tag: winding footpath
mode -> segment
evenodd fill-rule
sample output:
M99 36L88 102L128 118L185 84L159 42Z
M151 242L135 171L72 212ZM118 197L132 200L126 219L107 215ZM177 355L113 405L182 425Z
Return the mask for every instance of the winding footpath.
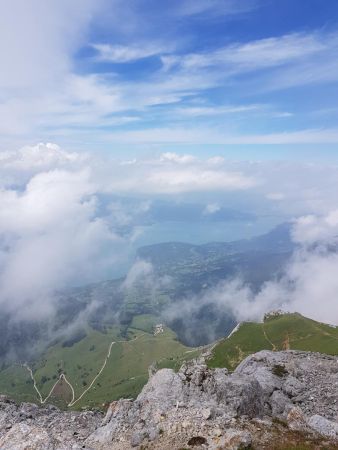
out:
M64 374L61 374L59 378L54 384L51 389L48 395L43 399L42 395L37 386L36 381L31 368L26 364L28 363L24 363L23 365L28 371L33 382L35 391L36 391L39 397L39 400L41 404L45 404L48 399L49 399L60 380L64 379L66 383L70 386L72 393L72 399L71 403L74 399L75 395L74 391L73 386L69 383Z
M110 358L112 346L117 343L131 343L139 338L145 334L141 334L130 341L113 341L110 343L106 357L99 371L89 385L81 394L78 398L75 398L75 392L73 386L64 373L61 373L58 379L54 384L46 397L44 399L38 387L32 370L27 363L22 364L28 371L33 382L34 388L38 395L39 400L42 405L46 403L51 396L58 383L63 380L70 387L72 394L71 401L67 404L68 408L73 406L83 398L86 393L90 390L105 368L109 358Z

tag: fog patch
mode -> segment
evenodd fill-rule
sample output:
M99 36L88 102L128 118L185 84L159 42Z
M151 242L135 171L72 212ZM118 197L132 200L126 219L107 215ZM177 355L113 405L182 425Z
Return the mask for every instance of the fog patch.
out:
M228 280L222 280L213 287L205 289L201 293L183 298L170 305L163 313L166 320L174 325L178 323L185 329L185 340L197 343L196 337L201 336L210 343L217 338L225 317L238 323L244 321L262 321L264 316L267 312L280 309L291 312L298 312L312 319L338 326L338 244L337 240L338 224L338 214L335 210L324 216L319 217L313 216L302 217L294 221L292 236L294 241L298 245L293 255L280 277L266 282L256 292L239 277ZM229 330L224 329L223 337Z

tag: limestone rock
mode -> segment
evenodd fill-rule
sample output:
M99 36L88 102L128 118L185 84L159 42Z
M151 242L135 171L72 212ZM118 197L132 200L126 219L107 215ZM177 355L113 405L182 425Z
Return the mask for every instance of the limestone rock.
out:
M252 442L252 438L249 432L236 430L235 429L227 430L226 434L221 442L222 448L229 450L248 450L253 447L251 447Z
M330 438L334 439L338 439L338 423L336 423L325 418L319 415L314 415L310 417L310 418L307 422L310 428L311 428L321 435Z
M184 364L177 374L172 369L163 369L154 373L135 400L124 399L110 403L105 418L102 414L91 412L63 412L54 406L39 407L30 403L16 404L5 396L0 396L0 449L5 450L10 449L25 450L29 449L60 450L78 449L95 450L127 450L144 447L150 450L162 450L192 447L201 448L237 450L251 447L262 448L282 435L285 439L295 431L306 434L306 440L312 439L321 440L330 449L338 448L338 358L315 353L290 351L280 352L263 351L247 357L232 374L225 369L209 369L202 359Z
M95 430L102 420L102 416L100 413L86 412L81 413L73 412L63 412L51 405L42 408L30 403L24 403L17 405L6 397L0 396L0 446L1 450L32 450L68 450L74 448L81 448L85 439Z
M29 448L36 450L53 450L54 448L52 441L46 430L35 426L31 426L25 423L21 422L13 425L9 431L0 439L0 448L3 450L25 450Z
M281 419L285 419L289 411L292 409L293 405L289 398L281 391L277 390L272 393L272 394L269 400L269 403L271 407L271 413L273 417Z

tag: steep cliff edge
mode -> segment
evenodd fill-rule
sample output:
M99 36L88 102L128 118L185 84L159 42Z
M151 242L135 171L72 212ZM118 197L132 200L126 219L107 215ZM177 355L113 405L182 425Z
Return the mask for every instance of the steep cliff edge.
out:
M262 351L245 359L232 374L225 369L208 369L203 360L183 365L178 374L170 369L162 369L152 376L136 400L120 400L111 404L104 419L98 412L61 412L54 407L40 408L31 404L16 405L6 398L0 398L0 446L1 450L14 449L35 449L54 450L58 449L123 450L134 448L161 449L207 448L214 449L275 449L298 448L294 445L301 443L305 449L338 448L338 358L316 353L293 351L278 352Z

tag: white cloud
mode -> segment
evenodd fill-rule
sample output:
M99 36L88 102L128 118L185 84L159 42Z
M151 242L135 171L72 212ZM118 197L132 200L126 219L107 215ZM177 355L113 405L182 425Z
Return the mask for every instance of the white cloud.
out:
M179 2L179 6L177 9L177 14L180 16L197 16L201 14L206 15L219 17L221 15L229 15L240 14L251 10L255 8L256 2L249 0L242 0L239 2L235 0L184 0Z
M231 284L223 283L208 294L209 298L233 308L239 318L256 318L267 309L283 306L329 321L325 311L335 311L336 274L338 269L337 256L332 250L338 235L338 214L336 209L338 168L307 164L230 162L221 157L202 159L186 154L170 153L147 159L135 159L131 161L118 161L67 152L53 144L39 144L3 154L0 163L2 186L0 190L0 296L3 305L19 310L23 314L49 311L53 303L52 290L73 283L82 283L108 276L115 264L127 257L134 238L139 231L137 219L150 209L152 199L159 195L173 196L182 200L186 194L190 202L194 194L200 199L200 193L208 194L205 213L212 214L219 210L225 193L246 190L259 196L259 205L267 197L276 201L265 203L276 209L264 210L264 214L270 211L299 215L307 211L312 211L295 221L293 235L302 249L295 256L282 281L267 283L258 294L254 294L238 280ZM107 204L105 212L99 209L98 197L102 194L115 196L120 194L140 197L139 205L126 203L116 199ZM154 281L150 266L141 261L129 274L128 279L131 284L142 277ZM323 313L317 311L316 305L326 305ZM126 226L129 231L119 234Z
M279 201L284 199L285 197L285 195L283 193L279 192L271 192L266 195L266 197L268 200Z
M179 303L179 308L174 305L168 308L166 314L169 319L185 316L190 317L198 312L207 305L212 305L221 314L228 312L232 314L238 322L245 321L261 321L265 313L280 309L290 312L298 312L315 320L334 325L338 325L338 254L334 251L320 247L302 247L296 251L287 267L282 278L277 281L272 280L265 283L258 292L255 292L239 278L222 281L211 288L204 290L202 294L187 298ZM311 237L317 237L315 232ZM310 240L310 233L306 236Z
M176 153L172 152L166 152L161 155L160 160L166 162L171 162L181 164L188 164L194 162L196 158L192 155L187 154L183 155L180 155Z
M27 89L37 89L39 92L41 87L51 87L61 79L71 70L72 63L71 59L73 51L77 49L83 38L85 30L94 14L102 4L101 0L97 1L89 0L60 0L56 2L47 2L43 0L32 0L28 3L24 0L14 0L10 2L2 1L1 6L0 27L1 31L0 50L2 57L2 69L0 75L0 86L9 90L14 88Z
M326 165L276 161L272 162L228 161L221 156L202 158L185 153L167 152L158 156L120 160L115 160L105 156L98 156L88 153L68 152L53 144L39 144L34 146L25 146L21 150L2 153L0 159L0 187L17 186L21 189L26 187L32 177L40 173L57 169L74 172L88 172L95 192L135 195L141 194L152 197L157 194L175 195L181 193L244 191L256 192L261 198L261 204L265 199L274 201L263 204L288 215L304 215L313 213L325 216L334 208L336 200L338 168L333 165ZM221 203L218 196L216 200L211 197L208 204Z
M35 146L27 146L15 152L7 152L0 158L0 171L2 183L0 190L0 296L2 308L15 312L17 317L34 317L52 312L54 291L70 284L83 284L97 279L108 278L117 262L121 265L129 255L130 246L139 230L135 219L149 210L154 192L165 194L219 190L247 189L255 183L241 173L228 171L214 167L205 171L203 160L171 153L154 159L135 161L130 165L107 159L102 160L92 156L66 152L56 145L41 143ZM109 203L105 213L99 207L98 196L102 194L115 195L121 193L132 195L147 194L148 198L137 205L124 206L118 201ZM148 263L139 262L128 275L126 283L134 283L138 277L149 277L151 269Z
M255 94L264 92L314 84L337 82L337 62L334 55L337 53L338 43L337 33L328 33L321 30L305 33L293 33L245 42L235 42L206 52L162 55L163 72L169 72L172 77L184 80L186 73L195 78L192 86L201 91L206 83L217 87L221 86L225 89L235 85L242 91L244 90L251 94ZM273 117L290 117L291 112L281 113L273 113ZM200 115L201 111L196 110L196 114ZM212 114L206 110L205 114Z
M253 105L225 106L190 106L178 108L174 112L184 117L214 116L221 115L241 113L256 111L262 109L264 105L251 104Z
M149 211L152 203L151 200L146 200L142 201L138 201L136 205L135 204L129 205L122 201L114 201L108 205L109 217L114 224L119 227L129 227L127 226L138 227L135 231L137 235L142 232L138 226L137 220L143 215Z
M0 190L0 231L1 235L0 276L0 295L2 309L12 311L18 317L35 317L52 312L54 290L69 284L76 284L90 281L109 274L115 262L124 257L126 242L113 231L110 223L98 215L96 198L97 188L88 169L76 170L56 169L47 171L43 170L37 174L32 176L23 189L8 188ZM49 145L48 147L39 146L36 150L41 152L42 160L46 149L59 155L60 151L57 147ZM18 167L25 172L28 167L24 164ZM39 161L38 154L34 153L34 162ZM47 158L49 163L55 159ZM70 165L73 159L70 154Z
M170 142L195 143L199 142L228 144L245 143L337 143L336 129L301 130L293 133L278 133L244 136L228 123L235 114L235 120L260 109L263 105L223 105L214 107L193 103L197 96L206 101L209 88L231 89L237 75L254 71L259 79L240 79L244 87L256 93L261 89L273 89L295 85L336 80L337 34L322 31L303 33L294 33L245 42L233 42L205 52L188 52L185 37L175 36L170 40L164 32L164 40L155 41L146 31L158 18L159 10L145 12L133 4L126 6L122 1L82 0L48 2L41 0L33 0L28 4L23 0L15 0L3 3L0 20L0 51L2 55L0 118L0 133L2 143L28 142L35 138L51 140L58 138L74 148L81 142L103 146L108 144L111 134L113 142L141 145L145 142L160 144ZM208 18L240 13L256 7L256 1L188 0L173 3L163 8L171 21L186 17L197 21L201 14L208 14ZM98 59L122 64L151 56L161 56L164 68L152 67L141 76L131 80L118 71L105 73L96 66ZM103 32L102 42L91 43L98 54L97 58L85 57L78 51L88 46L91 25L98 17L103 30L109 25L114 27L114 43L108 41ZM217 130L194 127L191 121L193 117L224 120ZM128 136L114 128L146 119L148 128L134 131ZM158 108L155 120L153 113L155 105L173 105L164 111ZM271 112L271 117L290 117L290 112ZM188 127L174 127L178 118L188 122ZM156 123L150 130L148 119ZM88 65L85 71L81 65L82 61ZM162 128L163 119L170 125Z
M149 184L157 188L157 192L164 192L168 193L183 192L237 190L252 188L255 184L254 180L244 176L240 173L220 172L195 168L196 169L184 170L173 170L157 171L148 178Z
M130 46L120 45L98 44L93 44L92 46L98 53L97 57L99 60L112 62L117 63L124 63L134 61L163 53L164 53L169 51L168 47L164 52L164 48L159 46L157 47L153 45L147 45Z
M164 57L163 62L167 68L180 67L185 70L195 70L213 66L222 67L228 67L231 74L262 69L282 65L294 61L298 61L305 58L326 50L330 44L318 34L299 34L295 33L277 37L266 38L245 43L238 43L232 44L208 53L194 53L181 56L169 55ZM336 41L332 38L334 46Z
M338 209L329 211L327 215L323 216L309 215L301 217L295 221L295 225L293 231L293 236L296 241L304 245L308 244L311 245L315 243L333 243L338 242Z
M115 12L114 25L118 26L119 19L138 23L138 13L134 7L114 0L113 7L104 0L61 1L53 3L36 0L29 6L22 0L4 3L0 20L0 51L3 55L0 85L3 93L0 106L0 129L2 143L26 142L39 136L49 140L58 137L74 147L81 141L103 146L109 142L142 144L153 143L263 144L290 143L337 143L337 129L312 129L281 133L243 135L228 124L233 115L240 117L265 108L261 105L223 105L215 107L192 103L197 95L205 100L205 90L217 87L227 88L230 81L239 74L252 71L266 73L263 79L253 80L255 93L262 89L272 89L290 85L290 78L296 85L336 79L335 55L338 43L336 35L323 32L296 33L241 43L237 42L203 53L184 53L184 45L179 45L179 39L157 43L152 40L138 40L137 44L123 40L124 44L116 43L92 43L101 60L123 63L154 55L162 56L164 67L153 69L143 77L129 81L117 73L95 73L96 68L92 57L92 73L82 74L76 72L74 54L83 46L87 45L88 31L93 19L100 14L109 17ZM231 14L252 8L256 2L213 1L180 2L167 9L173 17L178 14L194 17L201 13ZM125 133L115 128L137 121L153 119L153 105L172 105L159 112L157 118L166 120L167 128L157 125ZM225 122L217 130L206 127L194 127L190 121L195 117L222 118ZM291 113L268 111L272 117L289 117ZM176 127L177 118L188 122L188 126ZM251 83L251 78L242 83Z
M73 153L62 150L58 145L50 143L44 144L45 143L40 143L34 146L26 146L17 151L8 152L0 154L0 163L2 169L15 169L27 171L34 170L39 170L66 166L86 160L86 155L73 152Z
M3 139L11 135L11 141L19 140L19 136L34 137L42 134L49 129L64 125L68 126L76 120L76 113L83 115L79 102L82 101L82 108L88 98L81 98L81 93L76 91L73 72L74 68L73 54L83 43L90 24L106 0L62 0L55 2L40 0L32 0L29 4L24 0L15 0L1 3L0 28L0 52L2 56L2 69L0 75L0 87L2 94L0 109L0 127ZM102 106L103 98L98 89L91 94L99 99L94 104ZM86 82L86 92L90 88L87 77L82 77ZM71 95L66 91L69 85ZM75 77L78 81L81 77Z
M286 268L283 276L279 279L266 282L256 294L239 279L221 282L216 286L204 292L200 298L187 299L180 307L180 312L197 311L204 305L211 303L221 311L228 310L232 312L238 321L254 320L261 321L265 313L272 310L281 309L285 311L298 312L306 316L322 322L338 325L338 260L337 247L338 215L337 210L333 210L325 217L308 216L298 219L295 223L293 234L294 240L299 246ZM173 309L172 314L177 313Z
M221 165L225 163L225 159L223 157L219 156L215 156L208 159L207 162L210 165Z
M95 180L96 187L92 191L112 192L144 193L173 193L202 191L248 189L256 185L256 180L252 176L247 176L239 170L230 170L222 165L223 159L208 160L200 159L188 154L180 154L172 152L163 153L158 158L126 160L119 161L93 157L88 154L82 154L74 152L66 152L54 144L39 144L35 146L26 146L16 152L6 152L0 160L0 172L5 180L10 174L12 183L24 182L25 178L43 171L57 168L75 171L86 171L90 167L91 179Z
M205 169L202 161L190 164L178 162L177 166L172 166L171 159L166 165L161 158L160 161L140 162L131 166L121 166L121 171L114 179L106 180L107 184L107 189L117 192L130 192L149 194L173 194L184 193L245 190L252 188L257 184L255 179L238 171L211 169Z
M219 211L220 211L221 207L216 203L212 203L207 205L206 206L203 212L203 213L207 215L213 214Z
M40 143L36 145L25 146L16 151L8 151L0 153L0 188L3 187L15 185L19 187L24 187L34 175L51 170L58 169L75 170L87 167L91 158L86 153L68 152L56 145L51 143Z
M122 285L123 289L128 289L134 286L138 282L144 283L148 277L153 275L153 268L152 264L146 261L142 260L137 260L132 266L129 271Z
M279 282L271 282L266 284L254 300L255 306L251 311L249 304L247 311L254 314L254 318L262 317L264 313L263 306L266 310L271 309L281 308L285 310L298 312L313 319L336 325L338 325L338 305L337 296L338 282L337 278L338 262L338 257L337 253L321 248L302 248L296 252L290 264L287 268L284 278ZM242 313L244 316L244 309Z
M114 143L143 144L199 144L240 145L244 144L249 145L255 145L260 144L264 145L283 144L334 144L338 143L338 128L308 129L304 129L297 131L278 133L256 134L233 134L218 128L210 128L203 126L194 128L188 126L185 128L180 127L164 128L150 128L123 132L119 131L106 137L107 141Z

